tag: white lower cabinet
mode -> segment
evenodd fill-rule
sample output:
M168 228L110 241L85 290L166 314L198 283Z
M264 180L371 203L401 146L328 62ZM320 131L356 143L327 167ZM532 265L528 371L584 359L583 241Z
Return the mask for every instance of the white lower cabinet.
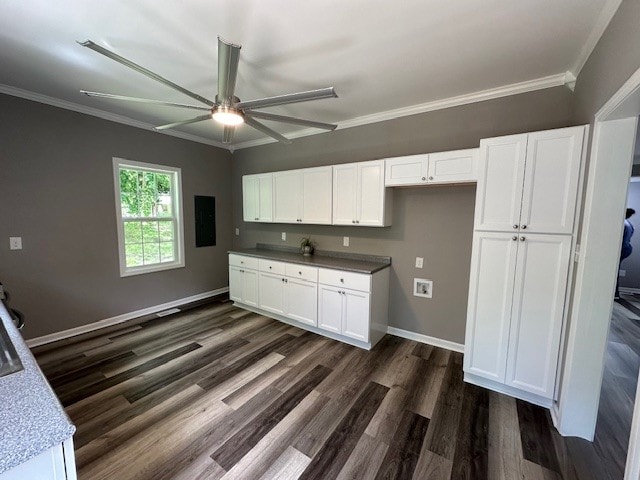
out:
M74 452L72 439L69 439L64 442L54 446L25 462L5 472L0 474L0 480L77 480Z
M318 326L323 329L365 342L369 341L370 307L370 293L344 289L327 285L320 285L319 296L319 317Z
M496 382L485 386L496 389L499 384L515 390L506 393L526 392L536 396L527 399L540 403L553 398L570 257L571 235L536 234L520 235L503 232L475 232L473 247L464 362L465 379L479 384L479 378Z
M258 307L258 263L257 259L232 254L229 257L229 294L231 300L255 307Z
M230 254L230 296L238 305L282 321L293 321L295 325L365 348L371 348L386 334L388 321L389 268L371 274L367 274L308 266L234 254ZM256 281L257 302L247 303L245 279L237 270L247 271L247 266L257 266Z

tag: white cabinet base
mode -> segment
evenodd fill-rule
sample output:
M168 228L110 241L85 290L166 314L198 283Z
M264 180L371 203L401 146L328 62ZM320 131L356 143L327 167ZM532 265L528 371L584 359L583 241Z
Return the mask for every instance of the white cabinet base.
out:
M553 403L552 399L544 397L505 385L504 383L492 381L482 377L466 372L464 374L464 381L466 382L519 399L523 400L536 405L547 408L551 408Z
M364 342L345 336L338 334L297 321L287 317L263 310L259 308L252 307L242 303L234 302L234 304L240 308L262 315L267 316L288 324L317 334L326 337L364 349L369 350L374 347L377 342L387 333L387 326L379 324L371 326L370 342Z

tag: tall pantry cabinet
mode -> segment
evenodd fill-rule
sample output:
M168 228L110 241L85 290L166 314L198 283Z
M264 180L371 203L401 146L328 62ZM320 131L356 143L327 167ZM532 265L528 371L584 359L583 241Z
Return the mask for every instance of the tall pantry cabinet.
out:
M482 140L480 146L480 162L477 192L465 345L464 368L466 381L509 394L541 405L550 406L553 400L569 270L585 128L582 126Z

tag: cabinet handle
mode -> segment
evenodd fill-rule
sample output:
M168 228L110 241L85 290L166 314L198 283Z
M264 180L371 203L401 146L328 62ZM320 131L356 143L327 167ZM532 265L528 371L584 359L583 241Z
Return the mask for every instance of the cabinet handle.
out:
M522 236L520 238L521 241L525 241L526 239L526 237Z
M513 241L516 241L517 240L517 236L514 235L512 238Z
M433 180L433 176L429 176L429 180Z
M516 224L514 225L513 226L514 229L518 229L518 225Z
M526 225L522 225L521 228L522 230L523 228L523 230L527 228L527 226Z

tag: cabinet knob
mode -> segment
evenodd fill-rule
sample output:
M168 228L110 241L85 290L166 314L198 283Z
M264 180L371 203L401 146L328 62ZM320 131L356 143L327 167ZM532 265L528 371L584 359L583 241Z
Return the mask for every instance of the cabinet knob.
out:
M340 279L340 282L343 283L344 283L344 279Z
M514 224L513 227L514 229L518 229L518 225L516 224Z
M526 237L522 236L520 238L521 241L525 241L526 239Z
M302 275L302 273L303 272L299 271L299 275Z
M433 180L433 176L429 176L429 180Z
M526 225L522 225L521 228L521 229L525 229L528 227Z
M514 235L512 238L513 241L516 241L517 240L517 236Z
M359 224L359 220L356 220L356 224Z
M355 220L352 220L352 223L355 224Z
M258 218L259 217L255 217L254 221L255 219L257 222Z
M426 177L423 177L421 178L423 182L424 181L426 180Z
M272 266L269 266L269 269L272 269Z

